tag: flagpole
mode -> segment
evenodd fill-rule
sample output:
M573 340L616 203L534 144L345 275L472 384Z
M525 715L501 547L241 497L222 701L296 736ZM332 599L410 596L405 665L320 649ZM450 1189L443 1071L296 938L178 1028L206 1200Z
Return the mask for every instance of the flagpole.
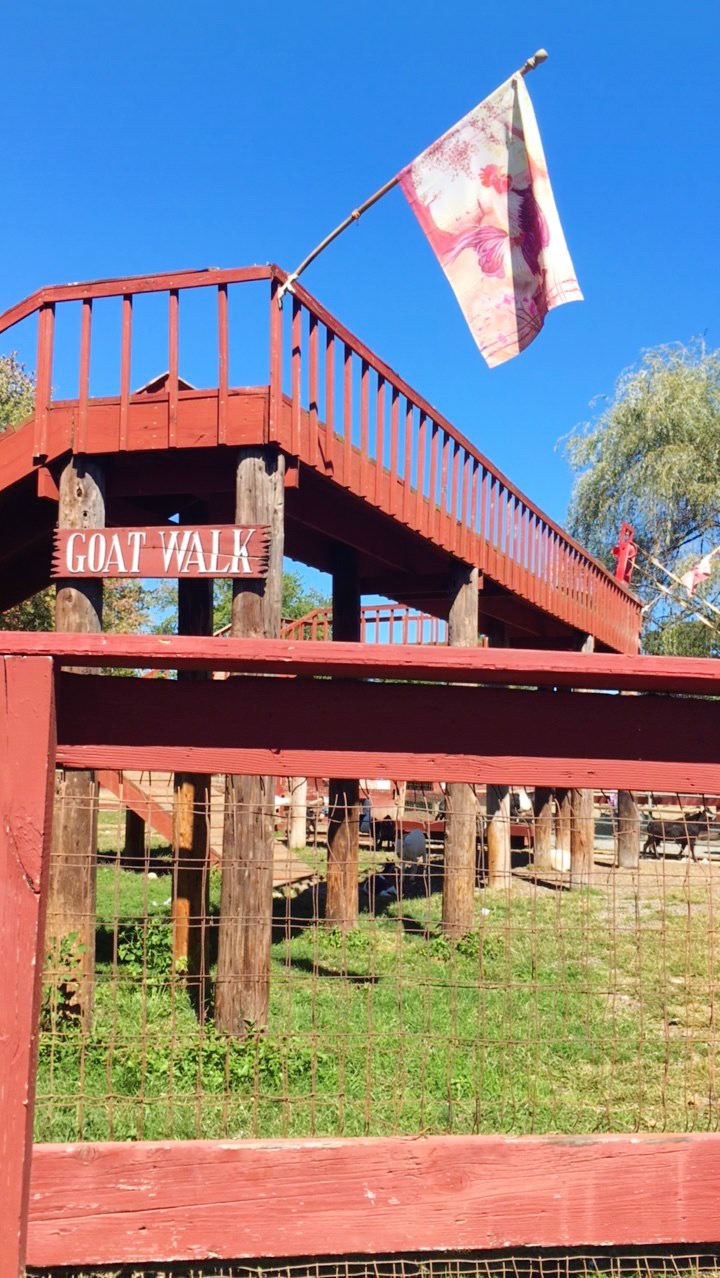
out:
M351 225L393 188L398 185L399 177L395 176L383 185L348 216L328 235L316 247L287 278L278 291L277 298L278 304L281 308L285 292L292 292L293 284L322 252ZM514 79L518 74L523 77L535 69L548 58L547 50L540 49L526 61L522 67L509 78Z

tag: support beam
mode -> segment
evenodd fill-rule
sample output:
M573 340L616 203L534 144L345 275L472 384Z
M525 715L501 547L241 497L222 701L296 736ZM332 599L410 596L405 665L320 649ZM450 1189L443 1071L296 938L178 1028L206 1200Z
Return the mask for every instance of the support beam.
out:
M74 946L80 962L81 974L76 993L72 997L73 1006L88 1027L92 1016L95 957L95 907L97 844L97 782L92 771L84 770L65 775L62 781L54 826L48 909L48 948ZM59 485L58 524L60 528L80 529L105 527L105 474L102 460L75 455L64 468ZM56 598L56 630L64 632L96 633L102 631L103 579L85 578L58 582Z
M33 1125L37 1045L44 953L44 929L47 892L55 753L55 730L52 663L46 658L0 658L0 966L3 974L0 1006L0 1278L15 1278L24 1273Z
M618 867L636 869L639 865L640 843L640 813L634 794L627 790L618 790L617 822L618 834L617 848L618 852Z
M359 782L356 778L338 780L331 778L329 784L329 806L326 917L327 924L349 930L356 926L358 910L359 844ZM338 543L333 550L332 594L333 617L333 642L359 642L361 638L361 599L356 550Z
M288 780L289 797L288 814L288 851L299 851L305 849L307 842L307 778L301 777L295 777Z
M249 1024L262 1028L267 1022L269 1001L274 847L274 775L234 775L227 781L224 835L215 1018L219 1030L241 1037ZM281 624L284 529L284 456L271 447L250 447L239 450L236 477L236 523L270 525L271 531L268 572L266 579L235 580L232 610L232 635L253 638L278 638ZM225 698L232 692L233 679L222 683ZM258 727L264 713L260 704L253 723ZM210 683L204 692L222 685Z
M207 967L206 945L209 902L210 793L211 779L206 773L179 772L174 775L173 897L172 909L173 931L173 965L175 973L185 977L190 998L198 1014L202 1017L206 1001ZM185 578L178 580L178 633L184 635L213 636L213 579ZM178 679L205 682L210 678L208 672L178 671ZM208 510L193 507L192 522L206 522Z
M535 786L533 806L534 818L534 866L536 870L545 871L552 868L552 860L551 855L553 844L553 790L547 787Z
M571 820L571 838L570 887L575 888L586 888L592 885L594 872L594 836L593 791L589 789L578 789L572 788L570 792Z
M504 785L488 785L486 802L487 818L488 876L488 887L492 889L508 890L511 884L511 816L509 787Z
M477 799L471 786L449 782L447 786L443 896L442 903L442 928L450 937L460 937L472 930L476 881ZM449 605L448 624L448 644L452 647L474 648L478 643L478 569L458 560L453 559L448 580Z

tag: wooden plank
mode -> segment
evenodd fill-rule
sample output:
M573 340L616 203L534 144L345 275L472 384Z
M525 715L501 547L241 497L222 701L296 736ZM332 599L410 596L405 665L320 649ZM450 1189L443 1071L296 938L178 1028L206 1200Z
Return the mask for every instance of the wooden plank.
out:
M269 549L269 526L247 525L188 525L183 521L182 525L170 524L156 527L104 529L100 527L55 529L51 576L66 578L163 578L262 577L266 574Z
M62 665L168 669L216 669L239 673L263 672L303 675L333 675L344 678L379 678L556 687L676 693L699 696L717 696L720 690L720 663L710 658L664 657L526 649L452 649L412 644L377 644L269 639L211 638L155 635L60 634L7 631L0 634L0 651L10 655L46 655L55 657Z
M2 678L0 685L0 959L3 975L0 1003L0 1258L0 1278L17 1278L24 1266L34 1104L37 1039L40 1004L54 769L55 726L52 662L41 658L1 658Z
M644 1246L716 1242L720 1232L720 1203L717 1192L720 1135L695 1133L681 1136L453 1137L292 1141L127 1143L36 1147L33 1154L28 1262L34 1266L125 1264L255 1258L547 1247Z
M720 751L717 744L716 707L712 701L651 697L605 697L591 694L434 685L248 677L200 685L167 680L107 678L61 674L58 687L59 759L68 766L296 776L383 777L510 784L573 785L579 788L621 788L720 793Z

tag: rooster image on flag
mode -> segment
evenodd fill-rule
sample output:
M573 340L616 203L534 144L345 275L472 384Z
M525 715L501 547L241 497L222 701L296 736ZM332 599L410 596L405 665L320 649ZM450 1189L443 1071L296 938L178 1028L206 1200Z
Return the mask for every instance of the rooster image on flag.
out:
M547 311L563 303L582 299L557 212L533 108L522 75L513 76L398 175L398 181L447 276L479 348L489 366L500 365L528 346L541 330Z

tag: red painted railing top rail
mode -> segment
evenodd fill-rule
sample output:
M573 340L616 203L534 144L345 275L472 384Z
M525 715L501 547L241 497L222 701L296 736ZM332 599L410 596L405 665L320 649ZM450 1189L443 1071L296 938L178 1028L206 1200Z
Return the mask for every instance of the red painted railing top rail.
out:
M276 293L287 275L272 265L229 270L208 269L65 285L43 289L0 316L0 335L37 312L36 407L34 417L33 456L38 463L67 450L95 452L247 442L273 442L455 556L475 564L489 578L546 613L620 651L637 650L641 607L632 593L521 492L436 410L297 283L281 312ZM238 411L240 389L230 381L230 354L235 351L228 304L229 287L269 281L268 383L251 422ZM156 413L147 418L148 397L131 391L134 298L153 293L167 294L167 372L159 395L166 415L162 425ZM187 290L206 288L217 292L216 385L205 391L186 390L179 369L180 294ZM119 396L102 400L90 394L90 364L94 301L109 298L121 299ZM77 400L61 401L53 396L56 308L80 303L80 319Z

